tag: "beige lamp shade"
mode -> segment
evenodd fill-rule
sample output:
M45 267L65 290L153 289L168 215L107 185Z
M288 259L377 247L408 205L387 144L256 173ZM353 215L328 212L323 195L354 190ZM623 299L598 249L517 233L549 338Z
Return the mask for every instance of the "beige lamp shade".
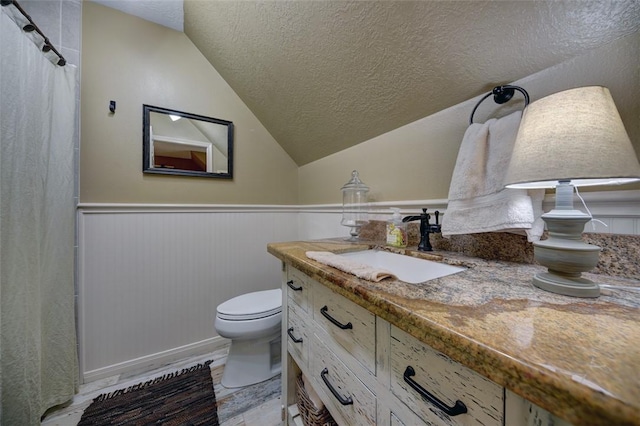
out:
M505 186L516 188L554 188L559 180L569 181L576 186L619 184L640 180L640 166L638 159L610 93L607 88L598 86L576 88L556 93L531 103L525 110L520 125L509 168L505 178Z

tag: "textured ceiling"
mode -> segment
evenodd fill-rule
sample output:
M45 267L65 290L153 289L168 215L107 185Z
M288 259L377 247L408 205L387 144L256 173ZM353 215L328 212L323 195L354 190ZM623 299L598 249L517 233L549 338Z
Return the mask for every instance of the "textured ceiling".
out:
M417 2L401 1L214 1L184 0L184 31L299 166L309 163L491 90L494 85L512 82L640 29L640 1L421 1Z

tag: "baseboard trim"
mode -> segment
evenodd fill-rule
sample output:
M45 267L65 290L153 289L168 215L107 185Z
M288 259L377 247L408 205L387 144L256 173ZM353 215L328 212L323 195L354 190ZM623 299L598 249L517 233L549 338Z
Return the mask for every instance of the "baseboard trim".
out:
M84 372L82 376L83 383L87 383L123 373L132 373L139 374L179 360L185 358L203 355L221 348L229 343L228 339L217 336L212 338L164 351L148 355L97 369Z

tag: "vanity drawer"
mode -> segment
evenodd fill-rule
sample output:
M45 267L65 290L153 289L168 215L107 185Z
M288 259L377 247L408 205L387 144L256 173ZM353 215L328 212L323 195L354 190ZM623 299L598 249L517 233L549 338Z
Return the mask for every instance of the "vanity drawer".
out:
M375 315L363 308L330 290L318 283L314 286L313 317L315 321L329 336L332 341L326 343L330 346L335 343L343 347L346 351L351 356L370 372L375 375Z
M288 276L286 284L286 289L288 297L301 307L304 312L309 312L309 295L311 290L310 278L300 271L294 268L290 267L288 269Z
M392 325L391 330L391 390L396 396L428 423L459 425L490 425L501 426L503 422L503 391L501 387L426 345ZM454 415L457 407L465 407L466 413ZM431 397L421 395L421 391L429 393ZM446 414L446 409L452 410L451 414Z
M343 418L348 425L376 425L376 397L338 358L329 348L320 341L317 335L312 337L310 369L315 388L321 395L330 412L337 413Z
M287 340L288 351L296 357L298 363L302 364L302 366L307 367L309 354L309 348L311 341L310 336L311 336L309 316L301 312L301 308L297 305L292 303L288 305Z
M394 413L391 413L390 424L392 426L405 426L404 423L402 423Z
M403 410L402 414L397 412L392 411L388 414L390 414L390 426L430 426L434 423L426 423L414 413L412 411L405 407L405 410Z

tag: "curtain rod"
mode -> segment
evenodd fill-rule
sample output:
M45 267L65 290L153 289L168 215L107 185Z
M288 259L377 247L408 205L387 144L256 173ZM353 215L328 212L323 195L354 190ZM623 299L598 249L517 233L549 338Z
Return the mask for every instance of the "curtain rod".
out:
M64 57L58 52L50 41L39 28L32 19L26 12L18 3L16 0L0 0L0 5L3 6L14 5L18 10L30 23L26 25L22 28L25 32L31 32L35 30L44 40L44 44L41 51L46 52L53 51L58 57L57 65L62 66L66 65L66 61Z

